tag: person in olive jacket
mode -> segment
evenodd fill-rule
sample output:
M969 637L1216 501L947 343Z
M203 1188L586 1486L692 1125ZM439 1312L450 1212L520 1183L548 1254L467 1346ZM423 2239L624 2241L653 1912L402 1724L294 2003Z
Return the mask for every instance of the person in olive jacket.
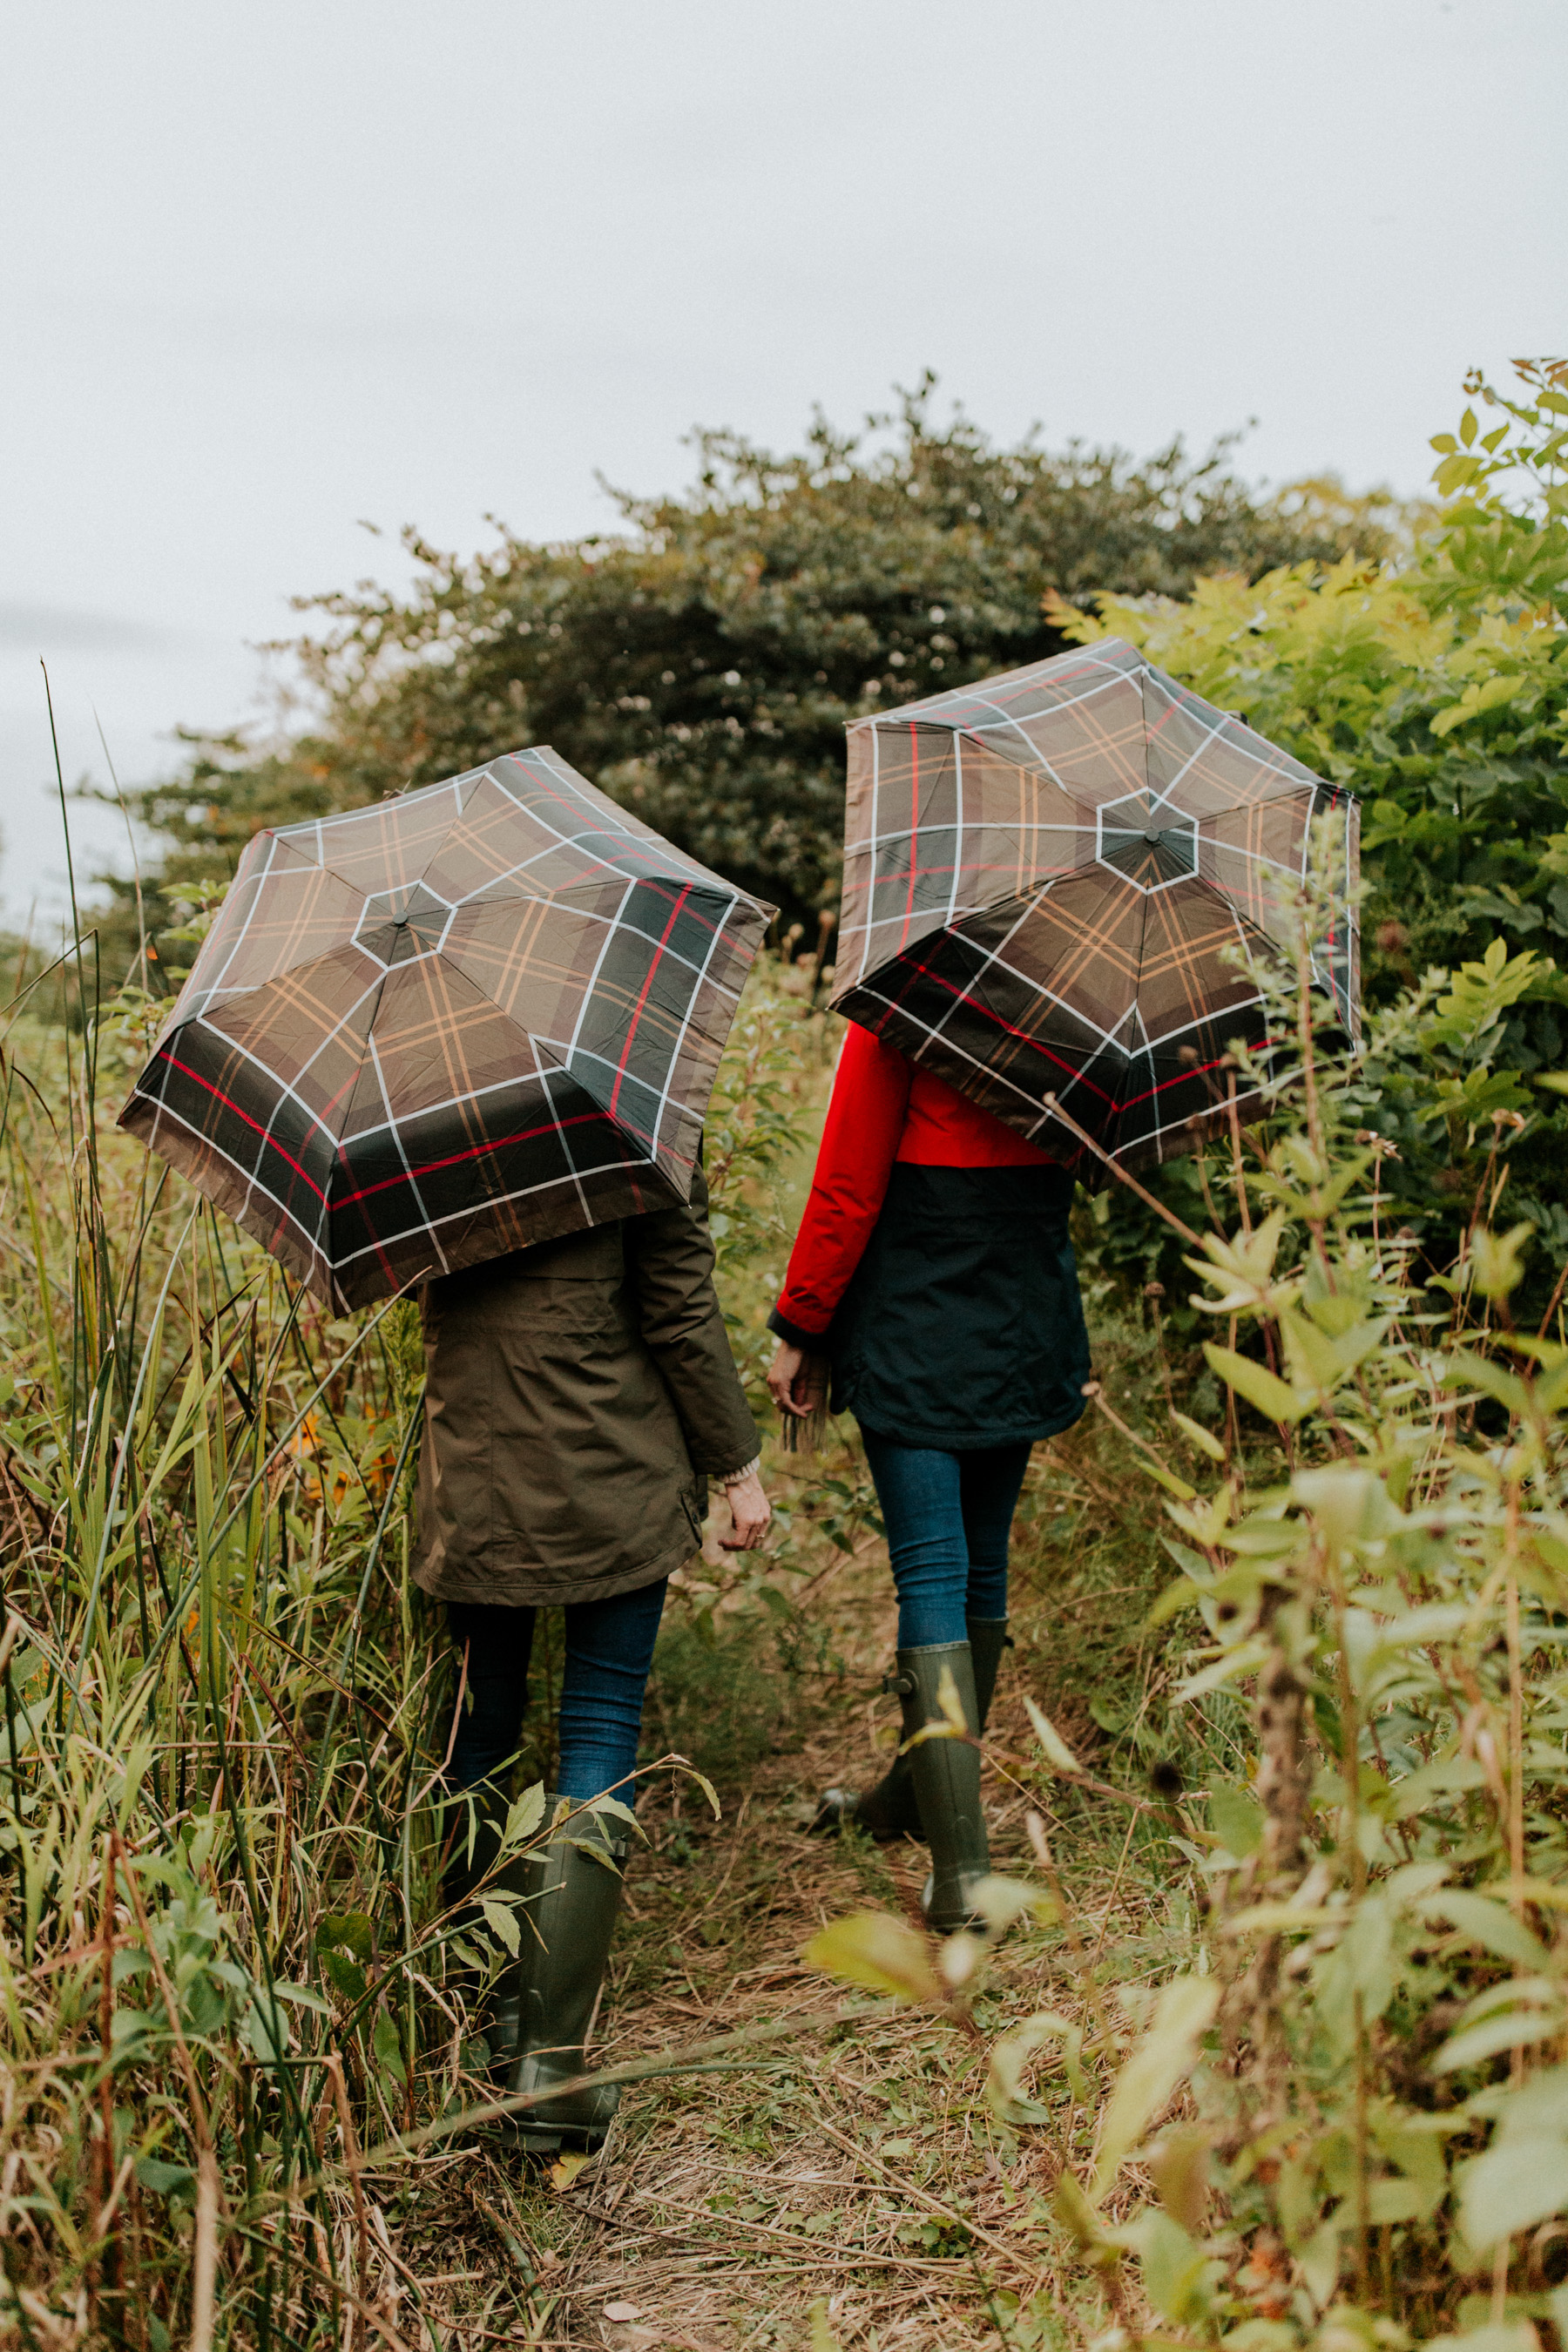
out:
M522 1897L520 1956L500 1980L484 2022L495 2074L509 2093L537 2092L578 2074L613 1937L626 1846L609 1818L579 1809L606 1792L630 1804L644 1693L668 1577L700 1548L710 1480L724 1488L732 1521L727 1549L759 1544L771 1513L758 1477L759 1438L733 1364L714 1286L705 1181L699 1168L689 1202L595 1227L432 1282L425 1291L426 1426L420 1468L418 1585L445 1604L459 1659L459 1691L447 1769L453 1853L447 1896L459 1902L493 1872L506 1811L504 1776L517 1754L536 1609L563 1605L565 1627L557 1788L547 1796L547 1822L567 1800L557 1833L496 1883ZM618 2095L609 2088L553 2097L525 2110L516 2136L529 2147L598 2144Z
M975 1740L984 1730L1006 1638L1010 1527L1034 1443L1064 1430L1083 1413L1090 1357L1068 1222L1074 1184L1069 1171L980 1107L863 1029L851 1025L845 1037L807 1205L771 1325L780 1341L767 1383L782 1412L805 1414L818 1389L817 1358L831 1366L833 1408L856 1414L881 1507L899 1601L897 1669L885 1685L901 1697L904 1742L940 1715L942 1677L950 1675ZM970 1917L972 1891L989 1870L977 1745L945 1738L906 1748L870 1790L827 1790L815 1827L852 1820L880 1842L923 1836L933 1858L924 1905L931 1927L949 1931Z

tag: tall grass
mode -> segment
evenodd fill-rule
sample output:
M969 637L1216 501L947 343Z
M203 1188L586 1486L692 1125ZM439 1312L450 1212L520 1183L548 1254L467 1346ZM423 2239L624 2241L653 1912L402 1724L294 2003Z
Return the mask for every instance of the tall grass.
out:
M331 1318L262 1252L112 1126L162 1009L133 989L97 1002L90 939L73 943L68 1020L38 1022L25 991L0 1035L0 1537L5 1571L0 1738L0 2330L38 2348L97 2339L158 2352L175 2343L304 2347L390 2337L392 2257L363 2186L365 2158L395 2167L490 2095L471 2075L462 1987L504 1957L441 1907L439 1772L451 1694L438 1619L410 1582L411 1499L424 1375L419 1311L407 1300L351 1321ZM737 1264L771 1242L768 1178L794 1132L778 1085L798 1063L794 1013L764 974L740 1024L719 1097L718 1224ZM419 2333L418 2282L405 2278L403 2330ZM540 1810L523 1798L512 1834L526 1841Z

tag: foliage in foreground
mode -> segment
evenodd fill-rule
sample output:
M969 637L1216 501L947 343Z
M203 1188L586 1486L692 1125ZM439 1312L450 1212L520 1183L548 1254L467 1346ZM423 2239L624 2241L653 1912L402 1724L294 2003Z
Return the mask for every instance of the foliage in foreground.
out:
M1165 1548L1179 1573L1154 1612L1173 1632L1198 1619L1173 1703L1172 1755L1182 1753L1181 1717L1227 1696L1235 1724L1234 1769L1163 1800L1201 1918L1184 1970L1163 1984L1091 1993L1090 2022L1054 2010L1013 2021L993 2048L990 2099L1004 2133L1053 2150L1058 2229L1104 2294L1117 2346L1157 2329L1159 2341L1272 2352L1456 2341L1503 2352L1568 2339L1568 1350L1556 1305L1538 1330L1512 1322L1529 1228L1496 1231L1487 1218L1511 1128L1494 1123L1492 1160L1453 1263L1424 1286L1385 1188L1389 1147L1363 1125L1364 1076L1324 1052L1287 986L1278 992L1276 1034L1298 1034L1292 1066L1268 1073L1275 1116L1207 1175L1229 1213L1182 1241L1208 1330L1203 1354L1230 1401L1212 1428L1170 1404L1170 1444L1141 1448L1165 1499ZM870 1914L818 1939L819 1964L958 2013L987 1956L973 1938L929 1953L910 1927ZM1090 1780L1049 1718L1032 1710L1042 1759L1065 1786ZM1094 2158L1075 2168L1063 2105L1099 2113ZM1032 1832L1048 1888L1054 1856L1038 1818ZM1430 1020L1418 1003L1380 1018ZM1135 1810L1163 1810L1133 1786Z

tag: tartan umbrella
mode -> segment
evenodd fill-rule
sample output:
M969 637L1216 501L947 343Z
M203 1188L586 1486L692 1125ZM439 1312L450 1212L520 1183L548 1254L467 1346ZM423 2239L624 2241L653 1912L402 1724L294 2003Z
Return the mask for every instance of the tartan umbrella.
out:
M689 1197L706 1103L744 977L771 914L599 793L548 748L529 748L444 782L347 814L258 834L247 847L227 896L120 1119L231 1214L331 1307L357 1307L431 1275Z
M1167 677L1128 645L1112 638L850 725L845 873L835 1006L1097 1181L1101 1163L1054 1118L1055 1104L1111 1159L1131 1170L1188 1149L1226 1114L1220 1065L1231 1040L1263 1041L1267 1022L1256 984L1226 950L1281 947L1289 936L1289 894L1305 875L1314 818L1329 814L1341 832L1345 887L1310 972L1352 1035L1359 1017L1359 945L1355 909L1359 805L1245 725Z

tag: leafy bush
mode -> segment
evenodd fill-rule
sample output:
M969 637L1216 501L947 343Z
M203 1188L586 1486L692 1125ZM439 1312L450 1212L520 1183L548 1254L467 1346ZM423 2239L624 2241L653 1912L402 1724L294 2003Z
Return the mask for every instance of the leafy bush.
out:
M1568 1970L1564 1623L1568 1622L1568 1344L1514 1319L1531 1231L1491 1224L1494 1175L1477 1192L1452 1265L1425 1282L1388 1185L1390 1147L1363 1125L1369 1069L1399 1056L1435 1066L1432 1032L1462 1018L1421 990L1374 1013L1365 1063L1325 1051L1286 974L1275 982L1273 1033L1297 1042L1265 1072L1273 1115L1209 1175L1216 1219L1180 1237L1210 1367L1231 1402L1212 1428L1171 1407L1169 1444L1141 1448L1165 1497L1166 1550L1178 1573L1154 1612L1178 1642L1195 1617L1173 1714L1230 1694L1244 1742L1230 1773L1210 1749L1203 1782L1180 1792L1174 1851L1199 1897L1196 1929L1173 1977L1095 2001L1097 2031L1057 2011L1010 2021L993 2050L990 2102L1004 2143L1036 2138L1053 2158L1058 2225L1108 2297L1119 2343L1162 2327L1161 2340L1275 2352L1474 2340L1477 2352L1534 2352L1537 2325L1568 2329L1562 2216L1568 2215ZM969 1936L932 1952L892 1919L817 1947L818 1961L859 1982L874 1944L885 1983L958 2012L985 1960ZM1038 1709L1037 1785L1094 1784ZM1061 2102L1098 2113L1094 2160L1074 2165L1059 2135ZM1030 1899L1023 1889L991 1897L998 1922ZM1051 1853L1037 1820L1034 1838L1049 1885ZM1507 981L1500 955L1478 989Z
M1377 565L1352 554L1331 565L1289 564L1251 582L1233 573L1199 580L1188 600L1099 598L1091 613L1054 607L1063 629L1079 641L1114 634L1365 801L1365 982L1370 1002L1387 1005L1427 971L1455 994L1447 1021L1381 1034L1359 1082L1369 1118L1400 1148L1389 1181L1405 1219L1441 1253L1449 1249L1493 1147L1492 1112L1529 1112L1529 1126L1509 1151L1509 1213L1528 1217L1549 1255L1568 1247L1568 1117L1538 1082L1568 1062L1568 362L1520 362L1520 398L1507 399L1477 378L1468 390L1502 421L1485 434L1471 405L1456 434L1436 436L1436 487L1447 503L1403 562ZM1173 1276L1174 1264L1145 1211L1127 1195L1100 1211L1112 1262ZM1161 1181L1188 1220L1202 1208L1194 1171L1175 1167ZM1521 949L1497 981L1503 941ZM1483 1033L1487 1079L1473 1083Z

